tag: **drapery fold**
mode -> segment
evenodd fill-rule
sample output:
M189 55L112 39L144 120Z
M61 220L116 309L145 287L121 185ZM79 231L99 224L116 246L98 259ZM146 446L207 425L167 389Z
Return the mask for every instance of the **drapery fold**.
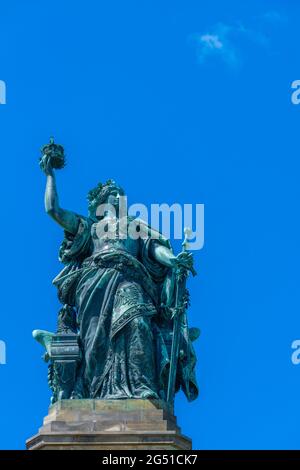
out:
M169 241L139 220L143 236L135 241L138 245L138 257L125 251L112 248L103 252L92 254L93 242L91 235L92 220L78 215L78 229L75 235L66 232L59 253L59 258L66 266L53 281L58 290L58 295L61 302L75 307L83 356L75 388L77 397L90 398L166 398L167 381L170 359L170 345L172 338L172 321L165 318L161 313L161 299L166 297L165 280L170 273L169 269L157 262L152 255L153 242L170 247ZM177 374L177 389L181 387L189 400L195 399L198 393L195 375L196 359L187 324L182 324L180 336L181 351ZM132 222L132 218L128 218L128 223Z

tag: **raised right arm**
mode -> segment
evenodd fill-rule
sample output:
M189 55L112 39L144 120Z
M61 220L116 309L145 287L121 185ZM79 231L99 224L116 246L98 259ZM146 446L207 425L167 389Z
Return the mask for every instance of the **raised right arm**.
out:
M63 209L59 206L59 202L56 185L56 180L53 168L51 166L49 157L44 156L41 163L41 167L45 174L47 178L45 194L45 209L48 215L52 218L62 227L67 231L73 234L76 234L78 227L79 222L78 218L74 212Z

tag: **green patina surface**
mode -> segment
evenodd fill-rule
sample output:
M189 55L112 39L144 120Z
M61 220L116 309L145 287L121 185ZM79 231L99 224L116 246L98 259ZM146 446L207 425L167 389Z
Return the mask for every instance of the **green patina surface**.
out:
M49 383L53 392L52 403L60 401L60 407L68 407L70 397L75 408L95 407L101 410L101 402L105 399L105 409L111 403L112 410L125 406L134 411L137 405L147 407L167 402L173 403L175 393L181 388L189 400L196 399L198 392L195 374L196 359L192 343L199 335L199 329L193 328L189 329L187 320L188 292L186 288L186 280L189 270L194 273L192 255L185 250L177 256L173 253L170 242L161 235L153 237L153 230L141 220L137 222L144 237L134 239L121 237L121 222L118 205L119 197L125 194L123 189L112 180L99 185L88 193L88 210L86 216L60 207L54 170L63 168L65 163L63 148L52 141L43 147L40 165L46 176L45 207L48 215L62 227L64 235L59 254L63 269L54 280L62 306L58 316L58 327L55 333L35 329L34 336L46 349L45 360L49 362ZM111 224L116 228L114 237L109 236L103 228ZM100 205L104 205L105 209L97 216ZM126 215L125 226L133 219Z

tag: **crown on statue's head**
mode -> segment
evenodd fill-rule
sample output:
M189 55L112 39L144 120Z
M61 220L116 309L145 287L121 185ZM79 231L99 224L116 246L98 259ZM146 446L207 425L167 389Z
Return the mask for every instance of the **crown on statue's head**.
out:
M108 179L106 183L101 183L100 181L96 187L89 191L87 198L89 202L89 208L91 209L96 206L97 206L106 202L108 197L112 192L116 192L121 195L125 195L125 194L124 190L112 179Z

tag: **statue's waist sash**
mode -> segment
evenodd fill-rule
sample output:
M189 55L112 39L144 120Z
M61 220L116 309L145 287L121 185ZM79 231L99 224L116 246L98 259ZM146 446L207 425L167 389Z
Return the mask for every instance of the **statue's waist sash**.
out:
M75 294L78 283L88 270L95 271L99 269L112 269L121 273L123 279L138 284L150 296L152 303L156 305L158 300L158 292L156 283L152 279L146 268L134 257L131 254L121 250L111 250L87 258L80 264L70 264L65 267L53 281L53 283L58 289L59 297L62 302L67 304L74 305Z

